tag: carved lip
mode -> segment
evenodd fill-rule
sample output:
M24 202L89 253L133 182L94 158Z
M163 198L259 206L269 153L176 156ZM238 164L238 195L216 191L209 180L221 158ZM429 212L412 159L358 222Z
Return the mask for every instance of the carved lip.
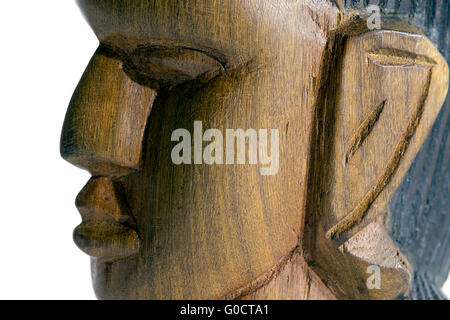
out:
M115 223L98 221L86 221L81 224L74 230L73 237L75 243L85 253L94 258L99 258L111 260L119 259L128 257L137 253L139 248L139 238L135 230L119 223Z

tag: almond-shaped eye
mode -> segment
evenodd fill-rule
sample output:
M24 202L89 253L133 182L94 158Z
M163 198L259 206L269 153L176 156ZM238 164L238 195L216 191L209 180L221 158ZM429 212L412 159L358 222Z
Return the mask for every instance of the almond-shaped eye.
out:
M416 54L412 52L390 48L384 48L376 50L367 53L368 58L375 64L381 66L390 67L434 67L437 63L427 56Z
M223 70L223 66L218 60L204 52L198 50L185 48L149 48L144 50L138 50L131 55L131 62L135 70L142 76L148 77L150 80L159 82L162 85L173 85L205 76L215 76Z

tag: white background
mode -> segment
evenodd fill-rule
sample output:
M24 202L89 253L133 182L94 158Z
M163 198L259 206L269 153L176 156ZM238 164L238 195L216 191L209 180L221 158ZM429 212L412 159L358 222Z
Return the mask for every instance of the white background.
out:
M95 299L91 284L89 258L77 249L72 240L73 229L82 221L74 205L74 198L89 178L89 174L66 163L59 157L59 143L60 133L69 99L98 43L73 0L17 1L3 1L0 5L0 147L0 167L2 171L0 185L0 299ZM447 282L446 293L450 296L450 286Z

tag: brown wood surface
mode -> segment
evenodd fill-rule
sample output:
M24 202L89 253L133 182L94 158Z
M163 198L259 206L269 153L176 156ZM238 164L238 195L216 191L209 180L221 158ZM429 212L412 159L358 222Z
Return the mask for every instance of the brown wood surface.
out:
M60 151L66 160L92 173L93 177L76 199L84 222L73 233L76 244L91 257L94 286L99 299L393 299L409 295L414 266L392 240L386 226L390 201L426 138L445 100L448 86L448 66L435 46L417 27L397 19L384 19L381 30L367 30L366 18L334 1L287 1L200 0L182 1L132 0L128 1L78 0L79 5L101 43L74 93L64 125ZM180 128L193 132L194 121L202 121L203 129L278 129L280 133L280 160L278 174L265 176L260 174L260 165L245 164L225 165L175 165L171 159L171 133ZM370 290L366 287L367 268L373 265L381 267L382 289Z

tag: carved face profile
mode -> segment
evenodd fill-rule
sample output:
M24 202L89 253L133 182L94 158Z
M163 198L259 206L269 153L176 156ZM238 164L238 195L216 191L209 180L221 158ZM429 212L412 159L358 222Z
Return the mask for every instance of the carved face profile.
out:
M425 37L398 23L373 31L353 26L362 23L342 18L342 12L330 2L318 5L313 1L172 0L168 1L148 0L117 1L79 0L79 5L101 43L88 66L71 100L62 133L61 152L66 160L92 173L93 177L77 197L77 206L84 221L73 233L76 244L91 257L95 290L99 298L124 298L179 299L264 297L261 287L276 286L276 276L282 276L287 264L298 262L303 273L315 274L312 287L328 283L329 297L374 297L359 289L366 266L376 264L389 274L390 284L383 293L393 298L406 292L410 266L402 259L383 227L387 204L422 144L444 101L448 84L448 70L444 59ZM204 129L277 129L279 133L279 169L276 175L260 176L260 164L209 165L204 163L175 165L171 158L173 131L182 128L194 133L194 121L201 121ZM371 243L374 247L360 246L360 242ZM304 288L299 289L295 299L303 294ZM351 274L354 280L345 280Z

